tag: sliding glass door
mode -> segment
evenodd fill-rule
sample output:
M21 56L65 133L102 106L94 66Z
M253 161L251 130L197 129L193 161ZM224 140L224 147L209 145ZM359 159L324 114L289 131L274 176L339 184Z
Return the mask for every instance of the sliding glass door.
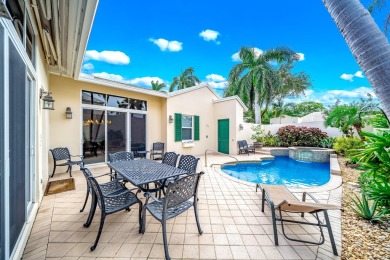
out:
M127 140L126 136L127 130L126 132L127 112L107 111L107 153L109 154L121 151L126 151L127 147Z
M136 156L138 151L145 151L146 149L146 114L141 114L133 113L129 116L131 117L130 121L131 129L131 152L132 150Z
M98 163L105 162L105 145L106 141L105 134L106 120L105 116L106 112L105 110L87 109L83 109L82 136L84 162L88 164Z

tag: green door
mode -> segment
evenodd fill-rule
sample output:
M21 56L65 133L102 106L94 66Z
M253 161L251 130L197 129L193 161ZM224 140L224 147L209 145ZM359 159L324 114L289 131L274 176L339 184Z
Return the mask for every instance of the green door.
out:
M229 154L229 119L221 119L223 120L218 120L218 152Z

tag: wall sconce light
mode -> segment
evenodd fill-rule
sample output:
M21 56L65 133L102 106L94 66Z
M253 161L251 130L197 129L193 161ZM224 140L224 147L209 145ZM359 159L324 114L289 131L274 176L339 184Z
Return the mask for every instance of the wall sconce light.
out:
M70 107L67 107L66 110L65 115L66 113L66 119L72 119L72 112Z
M45 91L41 87L40 92L40 99L44 100L43 101L43 109L54 110L54 101L55 101L51 95L51 92ZM46 96L43 96L44 95Z
M243 130L244 129L243 124L239 124L239 130Z
M169 118L169 123L173 123L174 120L172 115L170 115Z

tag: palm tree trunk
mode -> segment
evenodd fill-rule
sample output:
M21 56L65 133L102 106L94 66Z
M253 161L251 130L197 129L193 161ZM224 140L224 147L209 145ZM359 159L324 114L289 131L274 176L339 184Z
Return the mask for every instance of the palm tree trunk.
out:
M375 22L369 13L358 0L322 0L329 13L339 29L355 58L369 81L382 105L387 116L390 117L390 46L388 41Z
M261 122L261 117L259 101L259 95L257 91L255 91L255 101L254 99L255 105L254 104L255 108L255 122L256 124L260 124Z

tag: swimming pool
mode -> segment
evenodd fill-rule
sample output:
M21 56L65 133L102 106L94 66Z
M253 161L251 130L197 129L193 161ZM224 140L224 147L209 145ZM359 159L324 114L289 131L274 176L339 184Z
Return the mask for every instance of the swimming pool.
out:
M229 175L238 179L254 183L273 184L283 184L290 188L307 188L326 184L330 179L330 166L329 162L312 162L300 161L292 159L287 156L276 156L274 160L265 160L261 162L241 163L234 165L224 165L221 167L222 171Z

